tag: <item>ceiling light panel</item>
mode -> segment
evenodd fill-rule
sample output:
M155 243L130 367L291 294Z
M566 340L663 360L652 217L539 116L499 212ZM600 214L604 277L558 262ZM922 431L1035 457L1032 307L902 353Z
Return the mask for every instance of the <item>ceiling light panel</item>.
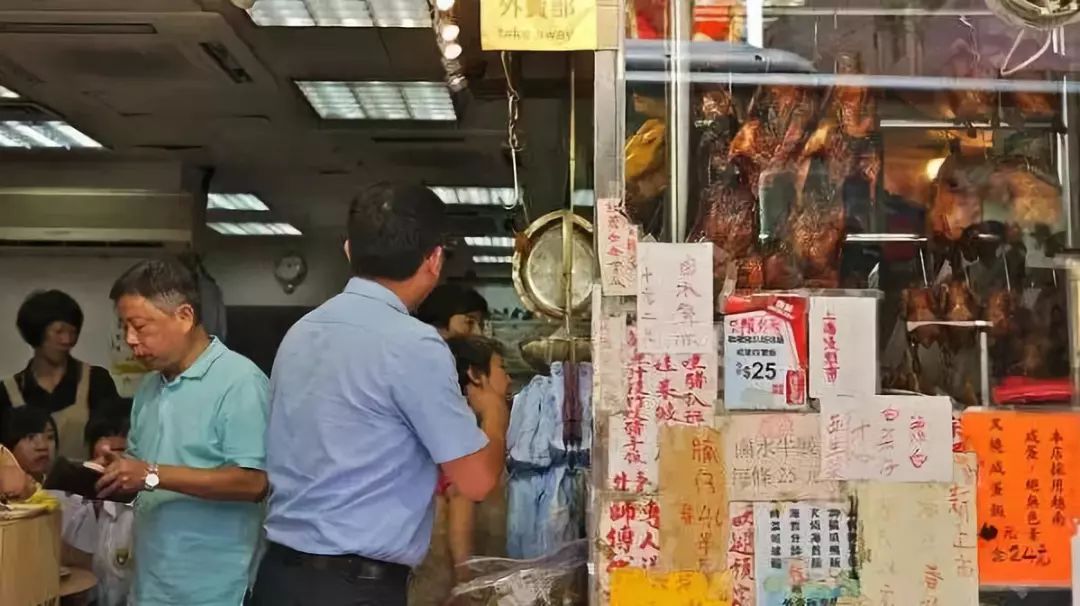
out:
M0 147L13 148L41 149L45 148L60 149L93 149L102 148L101 144L63 121L24 122L20 121L0 121Z
M248 211L269 211L268 207L258 196L248 193L212 193L208 194L207 210Z
M456 121L457 117L447 85L441 82L378 82L297 81L297 85L315 111L324 119L341 120L450 121Z
M514 239L510 237L471 236L465 237L466 245L481 248L514 248Z
M208 222L207 226L219 234L231 236L299 236L303 233L291 224L283 222Z
M478 256L473 256L473 262L479 264L508 264L512 262L512 256L476 255Z
M20 95L14 91L4 86L0 85L0 99L15 99L20 98Z
M515 188L456 187L431 187L430 189L447 204L475 205L488 206L498 205L509 206L515 202Z
M255 23L261 26L306 27L381 27L421 28L433 26L427 0L258 0L248 12Z

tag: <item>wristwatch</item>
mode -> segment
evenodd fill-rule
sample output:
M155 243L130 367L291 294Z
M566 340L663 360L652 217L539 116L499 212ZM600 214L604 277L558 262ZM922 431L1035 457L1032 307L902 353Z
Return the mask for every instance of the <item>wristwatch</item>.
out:
M158 466L155 464L149 464L148 468L148 472L144 480L144 491L152 492L156 489L160 481L158 473Z

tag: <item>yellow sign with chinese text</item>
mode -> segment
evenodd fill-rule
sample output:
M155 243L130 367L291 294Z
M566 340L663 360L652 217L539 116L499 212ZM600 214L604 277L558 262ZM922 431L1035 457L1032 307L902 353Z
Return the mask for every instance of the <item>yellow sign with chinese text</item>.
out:
M650 573L642 569L624 568L613 570L612 575L610 601L610 606L732 606L731 577L727 571L711 575L698 571L682 571L665 574Z
M531 51L561 51L594 50L599 49L597 0L481 0L481 43L484 50Z

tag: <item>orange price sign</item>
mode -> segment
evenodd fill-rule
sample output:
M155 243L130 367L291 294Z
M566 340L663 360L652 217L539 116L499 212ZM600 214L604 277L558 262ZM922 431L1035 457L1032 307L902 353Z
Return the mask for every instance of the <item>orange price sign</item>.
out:
M1080 509L1080 485L1075 480L1080 472L1080 414L1051 412L1021 412L972 409L962 416L962 430L967 449L977 453L979 471L977 485L979 576L982 586L1069 586L1071 577L1070 541Z

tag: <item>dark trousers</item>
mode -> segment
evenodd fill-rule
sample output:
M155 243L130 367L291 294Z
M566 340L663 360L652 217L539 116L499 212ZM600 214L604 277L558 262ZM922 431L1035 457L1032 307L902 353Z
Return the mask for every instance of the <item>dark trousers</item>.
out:
M407 606L408 568L358 559L308 556L271 543L261 563L249 606Z

